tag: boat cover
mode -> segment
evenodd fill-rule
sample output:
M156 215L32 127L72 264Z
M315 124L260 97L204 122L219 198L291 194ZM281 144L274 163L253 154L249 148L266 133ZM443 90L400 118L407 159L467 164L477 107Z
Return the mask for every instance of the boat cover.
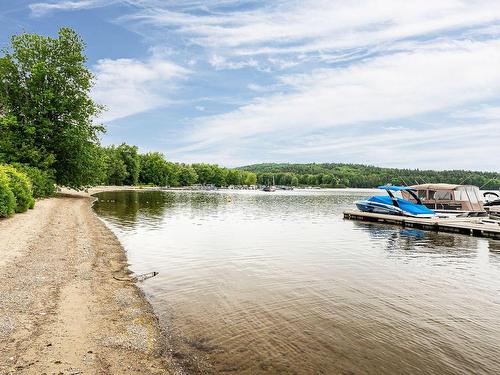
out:
M378 189L388 190L393 191L412 190L415 191L415 189L411 187L405 186L398 186L386 185L382 185L384 186L379 186Z
M396 198L399 206L403 211L411 215L433 215L435 212L423 205L419 205L406 200L400 198ZM368 199L368 201L373 202L380 203L388 205L394 205L391 197L387 196L373 196Z

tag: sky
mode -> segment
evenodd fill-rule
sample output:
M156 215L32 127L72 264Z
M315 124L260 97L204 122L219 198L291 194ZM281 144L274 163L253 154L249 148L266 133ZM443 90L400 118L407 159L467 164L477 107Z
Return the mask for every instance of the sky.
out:
M0 0L0 46L7 46L10 35L26 32L55 36L59 27L73 27L85 40L89 67L97 77L92 97L108 109L98 120L108 127L103 144L127 142L138 145L142 152L161 151L171 160L181 162L209 162L231 167L261 162L328 162L359 163L390 167L437 169L474 169L500 172L500 0L349 0L269 1L247 0L50 0L42 1Z

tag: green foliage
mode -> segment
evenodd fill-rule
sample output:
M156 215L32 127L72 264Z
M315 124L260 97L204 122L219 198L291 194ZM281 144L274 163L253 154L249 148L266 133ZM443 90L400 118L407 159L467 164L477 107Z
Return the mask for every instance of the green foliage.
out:
M199 163L201 164L193 164L192 166L194 169L198 176L198 183L202 184L203 185L212 184L214 180L215 176L214 175L214 171L211 165L203 163Z
M140 162L141 168L140 172L139 181L144 184L153 184L157 186L164 186L168 185L169 177L169 168L163 154L156 152L153 152L140 155Z
M107 185L116 185L120 186L123 185L125 181L128 176L127 167L121 155L116 146L112 146L104 148L105 170L105 177L103 182Z
M16 199L10 187L9 182L10 182L9 178L3 169L4 168L0 168L0 217L8 217L14 214L16 206Z
M139 182L140 166L140 159L137 146L133 146L123 143L115 149L118 153L125 166L126 172L127 174L123 182L124 185L135 185Z
M219 167L218 165L211 165L211 167L213 171L213 179L211 183L214 185L218 187L224 186L226 185L226 181L227 169Z
M236 169L228 169L226 172L226 183L229 187L229 185L255 185L257 181L257 177L255 173L240 170Z
M32 192L31 182L25 174L18 171L12 166L5 165L0 167L0 171L1 169L8 178L8 182L10 189L14 195L16 204L15 205L15 212L18 213L27 211L29 208L33 208L35 203Z
M2 116L1 108L2 108L0 104L0 162L6 162L15 151L14 147L15 141L14 137L15 133L11 130L17 126L17 122L15 117L11 115L7 116Z
M180 170L178 176L179 180L179 184L182 186L190 186L196 183L198 179L198 176L194 168L188 165L180 165Z
M228 170L226 174L226 181L228 185L240 185L240 183L243 179L243 174L244 172L238 170L232 169L233 170Z
M23 164L14 164L14 167L19 171L25 174L30 179L32 187L33 193L34 198L48 197L54 195L55 191L55 183L54 176L48 171L43 171L35 167Z
M103 109L90 98L93 77L91 72L85 65L84 44L81 38L70 28L61 28L57 38L45 37L34 34L23 34L11 37L10 47L4 50L4 56L0 58L0 123L2 134L0 145L0 161L7 163L17 162L27 164L43 170L52 170L57 183L68 187L79 188L92 184L101 177L99 170L102 159L101 151L98 145L98 135L103 131L103 127L93 123L93 119Z
M166 171L167 177L168 175L168 180L167 185L171 186L176 187L180 186L179 176L180 172L180 168L177 164L170 162L167 161L165 165Z
M140 174L139 181L143 184L153 184L159 186L170 186L174 187L183 186L190 186L196 184L221 186L234 185L255 185L257 178L255 173L224 168L214 165L204 163L191 165L167 162L163 154L156 152L151 153L140 154Z
M354 164L316 163L304 164L272 163L263 163L238 168L239 170L257 173L257 180L259 184L267 184L274 177L277 185L337 187L371 188L388 183L399 185L410 185L422 183L435 183L470 184L489 189L500 189L500 173L490 172L480 172L460 170L442 171L383 168L371 166Z
M244 171L244 179L242 183L242 185L246 185L250 186L251 185L255 185L257 182L257 176L255 173L251 172Z

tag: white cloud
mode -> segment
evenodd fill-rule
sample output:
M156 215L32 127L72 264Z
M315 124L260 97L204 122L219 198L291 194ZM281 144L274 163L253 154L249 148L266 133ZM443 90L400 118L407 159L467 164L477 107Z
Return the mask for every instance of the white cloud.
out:
M454 117L460 119L474 119L493 120L500 121L500 106L483 105L478 108L474 109L461 110L456 112L451 115Z
M248 89L249 89L252 91L260 93L271 92L275 90L277 88L274 86L266 86L254 83L251 83L247 85Z
M444 110L498 96L500 91L500 41L483 42L463 42L446 45L439 44L432 48L410 53L405 52L382 57L341 68L317 70L307 74L284 76L281 81L294 89L292 93L267 96L257 99L252 103L241 107L235 111L216 116L205 118L189 137L194 142L200 142L200 147L206 147L207 142L216 143L231 139L282 132L297 134L369 122L378 122L421 115L427 113Z
M240 69L246 67L260 68L259 67L258 61L253 59L249 59L242 61L237 62L229 61L224 57L214 54L209 59L209 63L217 70L229 69L232 70Z
M224 56L248 56L299 53L322 53L369 46L381 45L408 38L413 38L448 31L481 26L500 20L500 2L491 0L443 0L434 2L415 0L387 0L383 1L367 0L354 2L348 1L311 0L306 3L301 1L285 1L269 2L253 10L211 11L208 6L206 12L192 13L180 10L176 11L163 7L148 8L128 16L125 20L137 20L159 27L169 27L178 33L189 37L191 41Z
M93 69L96 76L96 84L93 90L92 95L96 101L107 106L108 110L103 115L102 121L110 121L147 111L155 108L167 105L170 101L169 96L175 87L175 82L189 73L185 68L165 60L154 58L144 62L132 59L105 59L99 60Z
M48 13L55 11L70 11L86 9L90 9L110 5L119 1L120 0L79 0L77 1L58 1L48 2L34 3L29 5L29 7L33 16L38 17L46 15Z

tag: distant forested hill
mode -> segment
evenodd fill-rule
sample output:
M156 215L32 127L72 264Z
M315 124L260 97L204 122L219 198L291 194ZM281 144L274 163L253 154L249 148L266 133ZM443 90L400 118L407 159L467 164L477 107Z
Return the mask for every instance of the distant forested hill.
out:
M340 187L370 188L389 183L396 185L410 185L420 183L439 183L471 184L488 189L500 189L500 173L490 172L482 172L462 170L435 171L431 170L385 168L356 164L318 163L300 164L278 163L264 163L240 167L236 169L257 173L257 183L266 184L271 183L274 175L276 185Z

